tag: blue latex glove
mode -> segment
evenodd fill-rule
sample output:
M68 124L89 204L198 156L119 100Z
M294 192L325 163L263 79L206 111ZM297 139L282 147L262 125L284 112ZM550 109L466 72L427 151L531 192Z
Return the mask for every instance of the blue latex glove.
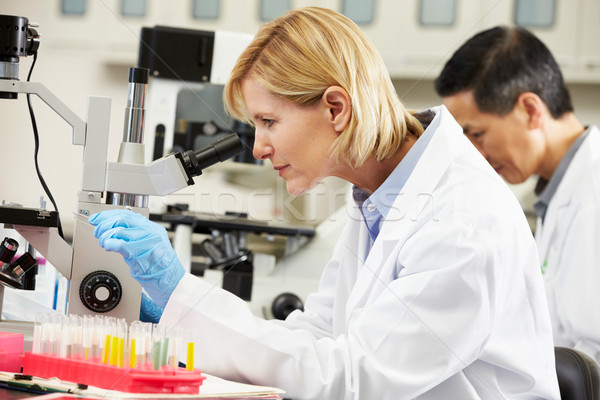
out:
M107 250L120 253L130 268L130 273L142 286L157 306L161 308L165 307L171 294L185 273L170 242L165 228L130 210L118 209L113 209L94 214L89 219L89 223L96 226L94 230L94 236L99 239L100 246Z
M141 305L140 314L139 318L141 322L145 322L158 323L161 317L164 310L160 307L155 304L145 293L142 293L142 298Z

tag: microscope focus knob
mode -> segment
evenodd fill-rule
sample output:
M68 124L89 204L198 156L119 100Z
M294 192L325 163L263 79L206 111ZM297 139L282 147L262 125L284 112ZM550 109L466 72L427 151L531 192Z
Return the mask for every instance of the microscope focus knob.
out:
M87 275L82 281L79 288L80 298L85 307L95 312L101 313L110 311L116 307L120 301L122 296L122 287L117 277L113 274L107 271L102 270L98 270Z

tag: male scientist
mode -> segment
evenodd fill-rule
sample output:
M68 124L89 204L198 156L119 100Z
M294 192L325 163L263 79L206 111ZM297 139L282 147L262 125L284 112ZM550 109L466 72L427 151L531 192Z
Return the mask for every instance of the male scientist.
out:
M548 48L528 30L520 27L495 27L476 34L459 48L445 65L435 84L435 89L468 137L495 170L511 184L521 183L533 175L539 176L535 190L537 201L534 206L537 217L536 238L553 327L555 345L578 349L600 362L600 315L595 308L600 302L600 204L600 130L595 126L585 127L575 116L569 93L557 63Z

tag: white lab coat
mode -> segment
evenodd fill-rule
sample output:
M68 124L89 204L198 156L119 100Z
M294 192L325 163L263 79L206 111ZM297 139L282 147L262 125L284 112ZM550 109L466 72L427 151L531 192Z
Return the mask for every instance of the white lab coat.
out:
M583 142L571 162L548 207L544 222L538 219L536 231L536 239L544 272L544 277L552 323L555 345L569 347L583 351L600 362L600 289L600 129L592 125L589 135Z
M284 321L266 321L252 315L243 301L190 275L184 277L172 295L165 309L161 323L199 329L196 365L208 373L235 380L279 387L287 391L286 397L296 399L559 399L556 377L550 322L534 239L517 200L493 170L464 136L460 127L442 105L429 128L436 132L395 203L370 251L370 236L356 206L349 207L349 220L324 271L318 292L308 297L304 312L295 311Z

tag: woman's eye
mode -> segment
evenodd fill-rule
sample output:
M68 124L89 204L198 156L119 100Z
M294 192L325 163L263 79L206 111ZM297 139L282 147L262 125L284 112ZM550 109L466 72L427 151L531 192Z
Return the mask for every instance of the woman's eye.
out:
M474 139L478 139L485 133L481 132L476 132L478 133L473 133L469 135Z
M273 125L274 121L275 120L269 119L263 119L263 124L264 122L265 127L269 128Z

